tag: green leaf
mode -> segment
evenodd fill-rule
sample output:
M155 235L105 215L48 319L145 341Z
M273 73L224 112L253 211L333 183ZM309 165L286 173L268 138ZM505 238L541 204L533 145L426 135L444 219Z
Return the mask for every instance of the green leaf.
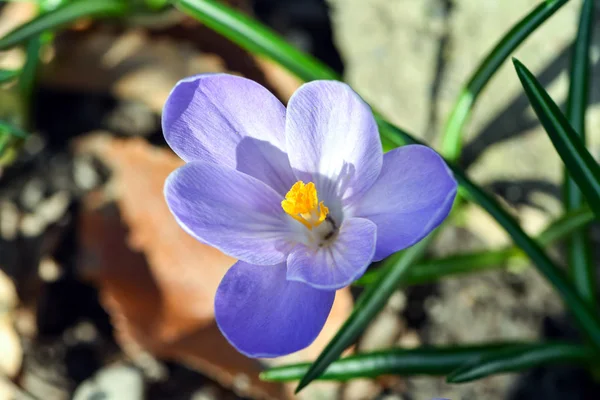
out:
M431 235L414 246L401 253L397 253L385 260L385 272L375 284L365 290L358 300L351 314L337 333L308 370L296 389L296 393L322 374L332 362L339 358L343 351L355 342L367 326L383 308L406 274L411 264L423 254L429 243Z
M585 117L589 99L588 93L590 70L590 59L589 52L594 22L594 0L585 0L581 9L578 32L573 47L573 51L571 59L569 91L566 108L566 116L574 130L578 132L584 145L586 140L585 123ZM576 288L582 297L591 305L595 307L597 303L595 289L595 267L592 262L591 257L590 244L585 230L572 235L568 243L568 265L570 266L571 276ZM567 211L581 207L583 200L582 194L575 181L571 177L568 171L565 167L563 188L564 198L564 204Z
M17 138L23 139L27 138L28 134L24 131L16 126L13 125L3 121L0 121L0 135L4 134L8 134L13 136Z
M184 12L196 18L210 28L221 34L251 52L269 57L305 81L319 79L340 80L339 76L328 67L310 56L303 53L292 46L271 30L259 22L214 0L177 0L174 4Z
M587 365L600 363L600 355L592 349L579 345L567 343L541 343L528 349L512 349L508 348L491 354L483 354L470 360L447 377L447 383L460 383L474 381L494 374L516 372L540 366L544 366L552 364L572 364Z
M27 40L26 51L26 60L19 78L18 84L21 97L20 97L23 104L24 116L25 124L27 128L31 128L30 123L31 99L35 84L40 58L40 52L42 45L42 35L37 35Z
M7 35L0 39L0 51L5 50L22 43L33 37L45 31L55 29L63 25L74 21L82 17L103 17L124 15L128 9L127 1L123 0L82 0L68 3L50 12L43 14L11 31Z
M501 39L478 67L462 90L448 118L442 139L442 154L451 161L455 161L459 158L462 148L462 135L464 126L470 115L472 106L483 89L501 65L526 38L568 1L569 0L546 0L541 3L520 21Z
M14 79L19 76L20 72L20 70L11 70L1 69L0 72L0 84L2 84L10 81Z
M10 164L18 154L18 151L25 138L29 135L28 134L14 125L4 121L0 121L0 167Z
M403 281L406 286L432 282L459 275L480 272L493 268L501 266L513 257L521 257L525 256L518 247L513 246L507 248L453 255L442 258L426 260L419 262L410 268L406 277ZM546 246L558 240L573 234L588 224L594 221L595 217L592 211L586 207L566 213L551 223L536 239L541 246ZM364 286L374 283L380 276L383 270L380 268L369 271L353 284L357 286Z
M520 62L514 58L514 65L520 80L532 106L539 119L571 175L578 185L596 216L600 217L600 167L587 150L581 139L557 106L530 71Z
M356 378L375 378L382 375L390 375L413 376L418 375L441 376L449 374L474 360L478 360L501 356L510 352L519 354L527 352L555 349L559 346L568 346L569 349L587 353L590 360L593 356L593 352L588 348L565 343L491 343L483 345L432 347L423 347L411 349L395 348L377 352L352 355L331 363L318 380L327 380L344 381ZM298 380L305 374L311 363L301 363L272 368L260 374L260 378L265 381L280 382L286 382Z

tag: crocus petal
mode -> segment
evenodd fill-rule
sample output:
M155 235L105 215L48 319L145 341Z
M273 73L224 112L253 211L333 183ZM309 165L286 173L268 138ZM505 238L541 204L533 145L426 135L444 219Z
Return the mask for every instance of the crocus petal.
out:
M302 244L297 245L290 254L287 261L288 262L287 279L302 282L319 289L337 289L347 286L362 275L370 264L375 251L376 233L376 225L367 219L357 218L351 218L344 221L336 238L330 245L315 249L309 246Z
M286 146L284 135L286 110L282 103L266 89L254 81L226 74L195 75L181 80L170 93L163 110L162 125L165 138L170 147L185 161L198 160L217 163L240 171L257 178L268 184L281 194L285 194L295 180L285 150Z
M326 205L338 198L344 200L359 197L369 189L379 174L382 166L382 149L376 123L369 107L348 85L339 82L327 81L315 81L302 85L290 98L286 123L286 140L291 165L298 179L314 182Z
M217 248L228 255L254 264L273 265L284 261L290 249L289 241L290 223L281 206L281 197L272 189L261 181L238 171L215 164L195 161L187 164L174 171L167 179L165 186L165 195L169 207L181 226L190 234L202 242Z
M272 266L257 266L240 261L228 270L217 291L215 301L215 313L217 324L228 341L240 352L250 357L275 357L291 353L305 348L317 337L323 326L331 309L335 295L335 291L321 291L299 282L286 281L286 269L284 263Z
M434 151L427 147L419 145L411 145L395 149L385 154L381 174L369 191L357 205L352 215L369 219L377 225L377 246L374 261L380 260L395 252L411 246L423 238L439 225L447 216L452 206L456 194L457 184L451 172L441 157Z

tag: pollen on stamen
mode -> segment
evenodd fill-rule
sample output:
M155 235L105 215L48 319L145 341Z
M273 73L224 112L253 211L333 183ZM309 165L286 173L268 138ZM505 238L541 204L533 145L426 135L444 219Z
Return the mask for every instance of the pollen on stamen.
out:
M312 181L306 184L302 181L297 181L288 192L281 204L284 211L296 220L302 223L309 230L320 225L327 217L329 210L325 205L323 201L319 202L316 187Z

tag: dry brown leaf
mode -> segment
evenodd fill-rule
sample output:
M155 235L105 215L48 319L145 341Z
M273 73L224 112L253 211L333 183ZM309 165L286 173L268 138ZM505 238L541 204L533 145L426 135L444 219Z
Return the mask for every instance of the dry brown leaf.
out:
M216 288L227 270L235 262L233 258L223 255L220 251L200 243L181 229L168 209L163 194L164 181L171 172L184 163L170 151L153 147L142 139L121 140L101 135L96 135L88 138L79 145L81 149L87 148L106 163L112 170L111 189L118 205L122 218L129 229L128 244L134 250L144 254L152 270L153 278L159 285L162 308L166 310L161 317L164 325L159 333L162 338L167 339L172 335L180 335L188 330L196 329L199 321L209 323L213 318L213 305ZM197 279L200 273L203 279ZM160 309L153 311L159 313Z
M116 139L104 134L95 134L78 143L77 151L92 153L104 161L114 172L109 187L100 198L115 197L119 211L107 207L98 210L99 198L97 193L87 198L88 209L81 217L83 247L88 251L83 264L88 275L94 277L100 286L103 300L113 319L121 343L132 348L139 346L158 356L177 360L198 369L228 386L236 386L239 376L245 375L250 380L249 393L256 397L287 397L276 386L258 382L257 377L260 368L256 361L246 358L233 349L221 335L213 319L213 302L218 284L234 260L190 237L178 226L167 207L162 192L164 181L170 172L182 164L181 160L170 151L153 147L142 139ZM315 359L352 311L352 298L348 289L338 292L329 318L321 334L310 347L291 355L268 361L271 365ZM128 234L119 219L119 214L129 229Z

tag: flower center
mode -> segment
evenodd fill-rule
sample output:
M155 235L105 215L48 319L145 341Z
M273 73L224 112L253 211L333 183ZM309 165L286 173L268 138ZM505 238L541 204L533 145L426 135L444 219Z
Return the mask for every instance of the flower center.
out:
M291 188L281 203L283 210L297 221L301 222L304 226L310 230L320 225L327 217L329 213L329 209L325 206L323 201L319 202L317 191L313 182L306 184L302 181L297 181Z

